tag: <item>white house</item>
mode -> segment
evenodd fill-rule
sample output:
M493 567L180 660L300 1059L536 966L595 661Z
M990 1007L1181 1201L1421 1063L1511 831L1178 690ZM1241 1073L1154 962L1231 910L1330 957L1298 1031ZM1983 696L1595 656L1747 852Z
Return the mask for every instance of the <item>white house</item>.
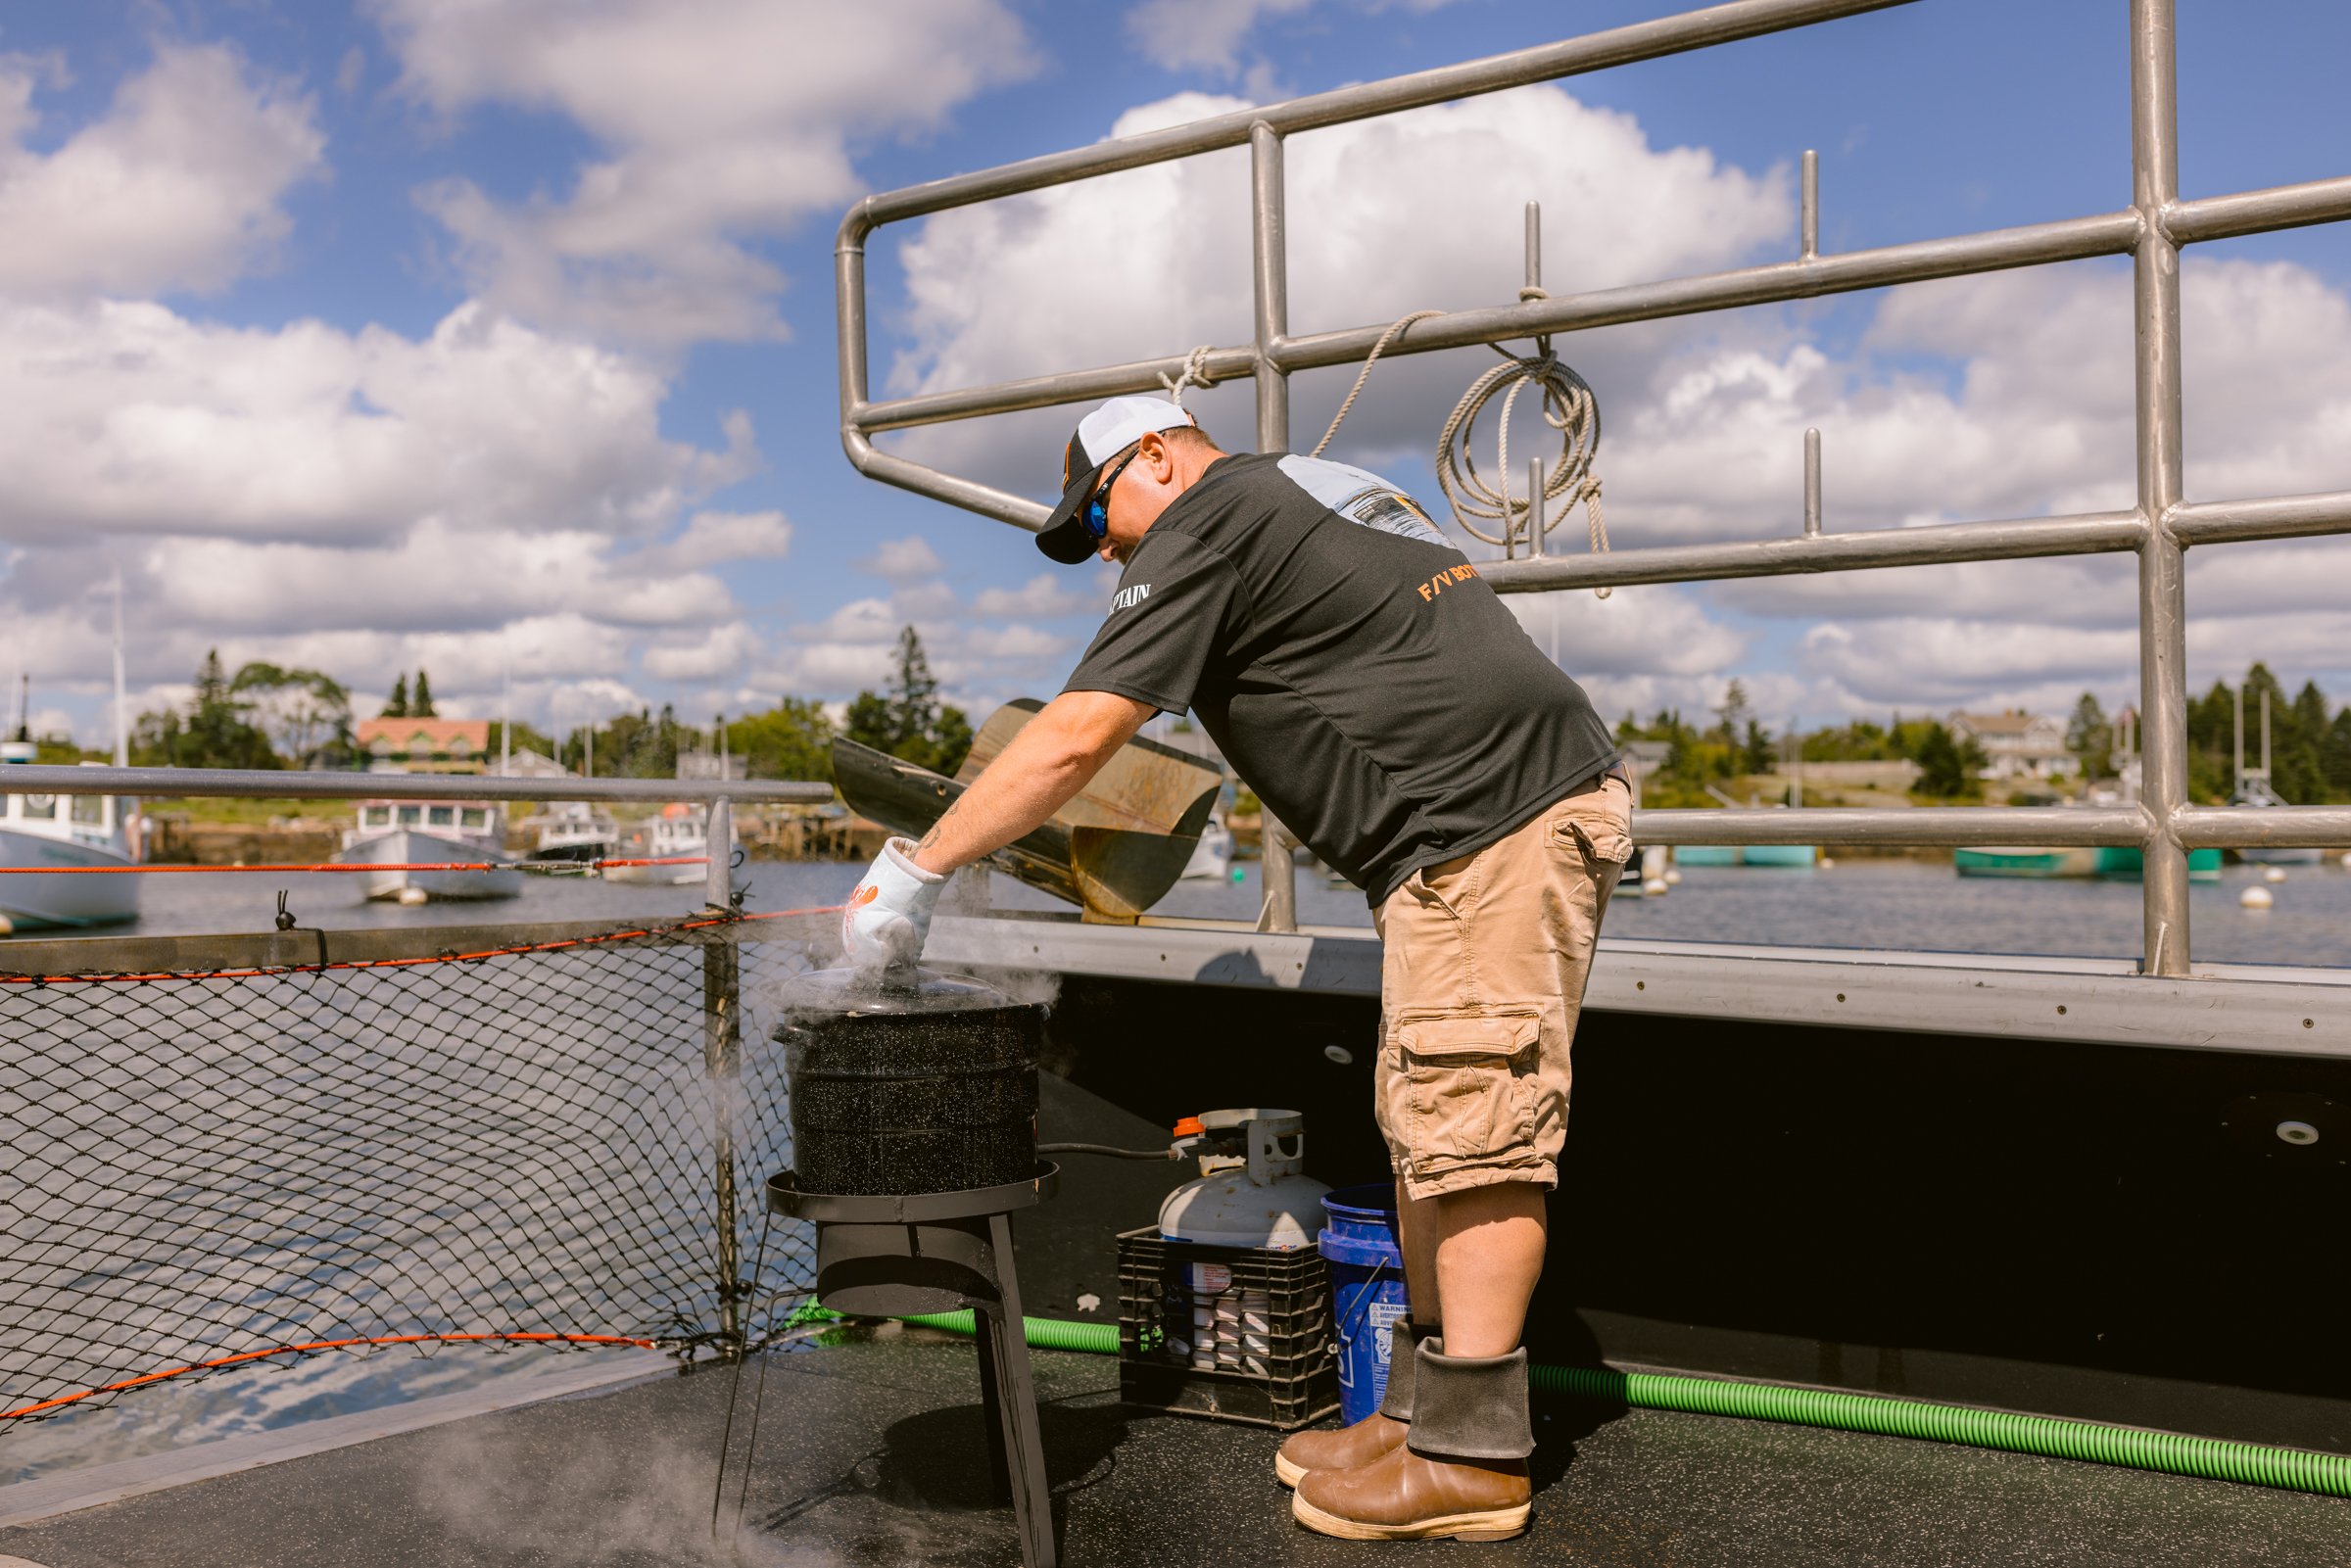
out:
M2073 775L2080 765L2066 745L2066 722L2054 716L2014 711L1995 714L1972 714L1954 711L1945 723L1955 739L1973 738L1989 758L1981 777L1990 780L2029 778L2044 780Z

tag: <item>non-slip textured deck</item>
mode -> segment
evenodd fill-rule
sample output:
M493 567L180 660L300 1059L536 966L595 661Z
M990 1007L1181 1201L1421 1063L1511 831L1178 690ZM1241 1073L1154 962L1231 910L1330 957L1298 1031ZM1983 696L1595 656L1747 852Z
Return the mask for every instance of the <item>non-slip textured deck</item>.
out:
M52 1568L477 1568L556 1566L1017 1564L1009 1508L990 1504L971 1346L916 1331L844 1335L847 1343L774 1356L743 1532L730 1549L712 1546L708 1504L729 1378L711 1372L479 1417L293 1460L0 1532L0 1552ZM1296 1528L1271 1472L1273 1434L1123 1409L1109 1358L1038 1353L1037 1373L1065 1563L1106 1568L1419 1561L1465 1551L1481 1562L1747 1568L1759 1564L2064 1564L2089 1568L2351 1563L2351 1502L2061 1461L1723 1419L1561 1403L1543 1408L1537 1522L1530 1536L1498 1545L1363 1545L1324 1541Z

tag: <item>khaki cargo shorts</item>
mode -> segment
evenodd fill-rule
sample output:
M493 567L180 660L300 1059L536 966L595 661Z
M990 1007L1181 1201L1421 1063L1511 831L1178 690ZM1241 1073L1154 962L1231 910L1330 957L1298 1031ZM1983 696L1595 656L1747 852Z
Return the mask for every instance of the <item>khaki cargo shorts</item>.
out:
M1383 944L1382 1037L1374 1077L1376 1117L1408 1195L1416 1200L1503 1181L1557 1185L1557 1160L1563 1145L1570 1087L1570 1047L1605 909L1630 852L1630 787L1614 772L1580 786L1508 836L1480 851L1415 872L1374 914Z

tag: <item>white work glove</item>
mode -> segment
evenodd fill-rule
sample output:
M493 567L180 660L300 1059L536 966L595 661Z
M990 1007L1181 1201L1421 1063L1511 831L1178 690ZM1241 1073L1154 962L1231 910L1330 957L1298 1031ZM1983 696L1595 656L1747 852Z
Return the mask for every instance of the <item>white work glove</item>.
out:
M842 919L843 961L847 968L864 973L913 967L922 953L935 907L948 877L921 869L912 858L917 846L911 838L890 837L848 900Z

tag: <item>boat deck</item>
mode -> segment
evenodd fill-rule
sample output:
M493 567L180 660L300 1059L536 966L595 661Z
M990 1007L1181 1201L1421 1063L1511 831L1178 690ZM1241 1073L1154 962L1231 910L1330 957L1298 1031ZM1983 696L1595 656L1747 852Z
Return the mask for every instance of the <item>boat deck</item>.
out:
M1010 1509L991 1504L972 1348L927 1331L889 1328L775 1355L739 1547L713 1547L708 1518L717 1443L730 1384L724 1372L674 1377L454 1422L159 1492L0 1532L0 1553L51 1568L235 1568L333 1562L343 1568L551 1564L1017 1564ZM1064 1562L1088 1565L1334 1564L1474 1550L1481 1561L1643 1565L1775 1564L2337 1565L2351 1559L2351 1501L2055 1460L1718 1418L1560 1402L1541 1407L1537 1526L1519 1541L1473 1548L1422 1544L1379 1549L1316 1538L1294 1525L1271 1470L1275 1434L1122 1408L1109 1358L1037 1352L1035 1363Z
M773 1354L741 1537L724 1549L710 1540L711 1492L732 1377L721 1368L680 1376L649 1356L622 1351L552 1357L535 1402L500 1388L63 1474L0 1490L0 1568L354 1568L707 1565L1017 1564L1011 1510L990 1503L975 1352L967 1340L892 1324L842 1329ZM2351 1563L2351 1500L1913 1441L1566 1401L1540 1403L1536 1529L1511 1544L1369 1547L1316 1538L1294 1525L1271 1470L1274 1433L1123 1408L1112 1358L1033 1351L1063 1562L1080 1566L1421 1561L1453 1549L1489 1561L1753 1568L1757 1565L2326 1565ZM1032 1314L1072 1319L1115 1308L1115 1231L1134 1225L1190 1165L1093 1161L1053 1201L1017 1220L1021 1287ZM1152 1125L1048 1074L1039 1118L1046 1136L1144 1145Z

